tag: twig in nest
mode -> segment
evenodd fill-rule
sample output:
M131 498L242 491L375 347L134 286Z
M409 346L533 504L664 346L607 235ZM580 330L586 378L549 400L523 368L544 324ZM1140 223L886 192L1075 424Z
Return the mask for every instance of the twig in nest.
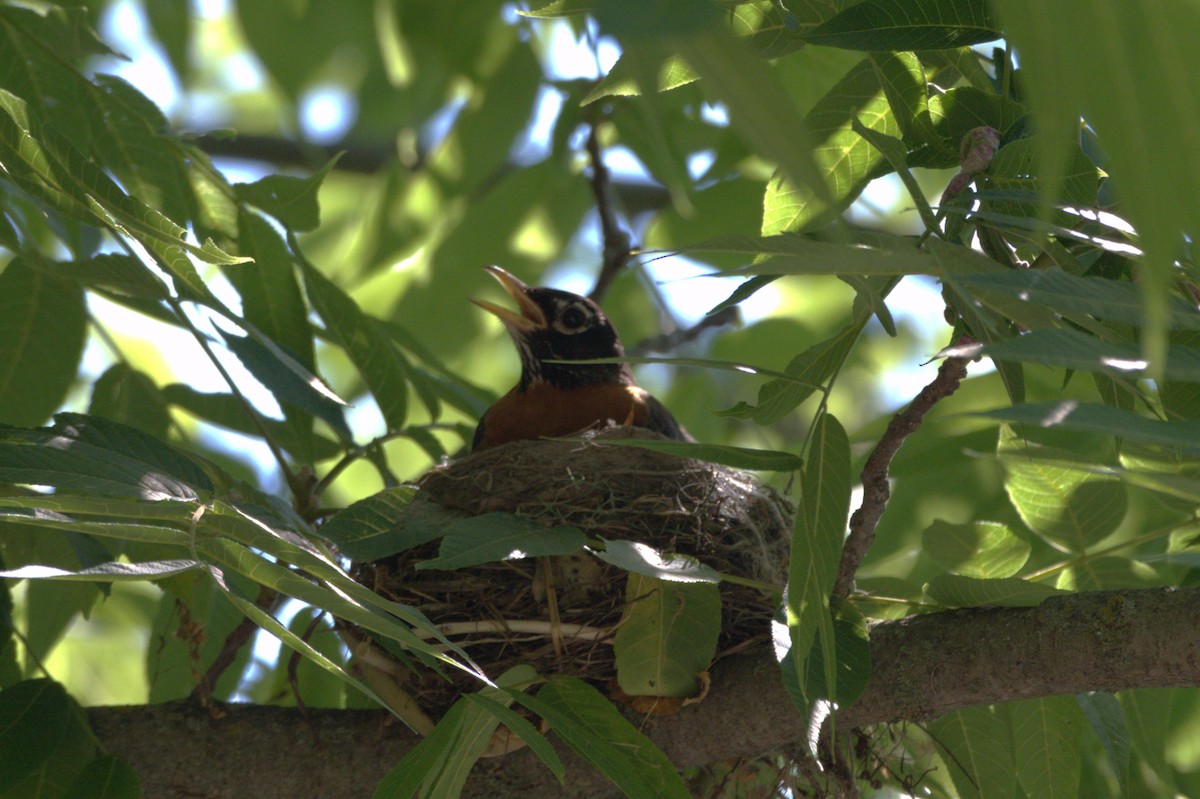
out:
M970 358L945 358L939 369L937 375L914 399L910 406L893 417L884 434L868 458L862 472L863 498L860 506L850 518L849 534L845 543L832 595L839 598L847 596L852 589L855 575L874 538L876 529L890 496L888 473L891 462L907 437L919 428L926 413L940 400L954 393L965 376Z
M601 302L611 283L627 263L631 254L632 244L630 234L617 222L608 168L604 164L597 133L598 123L592 122L588 134L586 145L591 165L590 183L595 200L603 238L602 268L595 285L589 296L593 301Z
M552 636L555 631L551 621L535 620L486 620L439 624L436 630L447 637L492 632L526 633L541 636ZM606 643L611 643L612 630L588 625L564 623L557 624L557 633L565 638ZM431 631L414 628L413 633L421 638L427 639L435 637Z

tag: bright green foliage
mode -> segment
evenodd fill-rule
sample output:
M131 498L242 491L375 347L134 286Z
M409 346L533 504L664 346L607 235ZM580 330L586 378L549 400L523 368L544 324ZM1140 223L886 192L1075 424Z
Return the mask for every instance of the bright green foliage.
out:
M781 679L803 712L853 703L871 679L871 623L961 607L1069 607L1073 593L1106 589L1196 590L1200 459L1200 283L1196 262L1200 80L1189 56L1200 13L1189 3L849 0L802 4L757 0L563 0L517 11L493 2L445 2L25 3L0 1L0 742L0 796L138 796L132 766L98 751L77 703L96 701L84 679L47 680L55 662L86 663L92 611L126 609L127 659L144 679L128 702L184 699L247 617L287 646L279 661L254 667L246 646L208 689L216 699L328 707L388 704L351 666L338 632L353 624L386 650L478 682L380 784L377 796L457 794L500 727L524 741L558 781L571 781L551 740L572 749L631 796L688 796L689 788L664 753L591 684L522 666L490 675L432 619L359 583L345 563L426 552L421 574L563 555L601 561L625 579L625 618L598 647L614 647L622 689L631 694L692 697L719 651L722 603L731 589L763 591L789 629ZM689 555L502 512L468 518L435 505L410 481L468 447L480 414L515 381L517 358L497 325L467 302L494 289L480 267L497 262L529 283L590 288L604 262L615 278L603 299L638 375L700 442L625 442L750 471L797 500L786 585L764 585ZM1200 692L1179 688L1020 699L1021 674L995 675L996 705L962 708L899 736L878 790L962 797L1198 795ZM888 473L869 475L892 491L851 593L831 601L858 474L898 407L913 402L939 354L969 359L968 378L909 429ZM174 100L120 60L149 44L125 38L127 14L141 14L173 80ZM779 773L778 792L819 793L832 772L757 752ZM679 252L725 282L690 281ZM619 55L607 73L575 78L611 52ZM600 50L567 65L565 42ZM933 770L917 790L894 775ZM317 125L330 97L343 116Z
M631 574L626 587L627 609L613 642L616 653L617 678L622 690L632 696L686 697L695 695L699 688L698 674L707 670L715 653L721 608L717 586L709 583L684 583Z

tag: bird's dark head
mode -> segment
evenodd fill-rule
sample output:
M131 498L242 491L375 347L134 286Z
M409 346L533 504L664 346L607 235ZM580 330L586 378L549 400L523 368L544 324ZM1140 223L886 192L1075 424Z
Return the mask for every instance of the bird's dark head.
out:
M498 266L484 267L501 285L518 306L519 313L480 299L472 299L475 304L499 318L508 330L520 354L522 369L520 387L524 389L536 382L545 382L558 388L570 388L597 383L629 383L633 381L625 364L589 364L553 363L548 361L582 361L623 356L624 350L614 328L599 306L586 297L555 289L529 286Z

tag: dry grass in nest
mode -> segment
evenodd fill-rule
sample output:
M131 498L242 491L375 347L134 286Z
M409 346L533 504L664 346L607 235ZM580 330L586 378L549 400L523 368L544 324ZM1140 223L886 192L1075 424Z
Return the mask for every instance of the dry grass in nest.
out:
M633 427L604 429L579 441L520 441L472 454L434 468L417 482L424 497L462 517L503 511L547 524L576 526L591 538L624 539L644 543L661 552L689 555L722 573L781 587L785 578L792 509L790 503L747 474L715 464L605 442L626 438L661 438L656 434ZM583 552L570 556L491 563L452 571L415 570L415 564L436 555L437 541L364 567L363 578L383 595L421 610L493 677L519 662L533 665L541 674L570 674L606 684L615 675L611 637L624 609L626 572ZM718 651L724 654L766 637L779 596L757 588L721 582L723 627ZM415 669L404 686L428 712L438 717L461 692L479 689L469 677L447 670L440 676L427 669Z

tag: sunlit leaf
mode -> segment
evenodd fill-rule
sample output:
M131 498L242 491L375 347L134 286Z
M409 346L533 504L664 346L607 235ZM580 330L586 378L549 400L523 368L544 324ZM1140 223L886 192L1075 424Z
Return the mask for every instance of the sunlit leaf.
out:
M150 500L173 499L189 500L198 498L197 491L213 491L213 485L205 471L189 457L136 429L100 418L71 414L59 414L54 427L35 430L0 428L0 481L52 486L86 492L139 497Z
M53 567L32 565L6 571L0 571L0 577L15 579L31 579L73 580L94 582L123 581L141 581L154 580L182 573L203 566L198 561L190 560L165 561L137 563L111 562L75 571L70 571Z
M803 691L808 682L809 670L823 670L825 685L836 684L836 655L829 601L837 574L849 511L851 487L850 446L844 429L834 416L823 413L811 434L809 463L801 474L801 498L792 536L786 605L791 648L789 657L794 661L799 688ZM814 643L821 640L822 662L813 662ZM809 703L819 697L805 695Z
M762 234L769 235L785 232L802 232L819 229L853 202L868 182L883 159L868 142L852 130L852 122L856 119L865 126L891 136L899 136L901 131L893 116L873 65L868 58L855 67L811 110L806 119L811 138L818 142L814 154L822 186L827 187L825 192L814 191L809 184L795 184L781 177L772 178L765 195Z
M631 573L627 579L625 596L627 605L613 642L616 658L617 680L622 690L632 696L686 697L695 695L699 689L698 674L708 669L715 654L721 626L721 601L716 585L662 580Z
M932 721L929 726L938 746L946 751L942 758L959 793L965 799L991 799L995 797L1013 797L1017 781L1013 763L1014 751L1012 737L1006 708L972 707L955 711Z
M315 229L319 224L318 194L322 183L340 158L340 154L327 161L323 167L307 178L296 178L287 176L271 175L249 184L241 183L233 184L239 200L256 206L277 219L285 226L294 231L307 231Z
M1007 525L995 522L979 522L964 524L955 524L936 519L922 534L922 551L943 567L956 574L983 579L1011 577L1016 574L1028 559L1031 549L1030 543L1017 536Z
M415 568L449 570L496 561L548 555L566 555L583 549L585 541L584 533L577 528L566 526L547 527L537 521L504 513L490 513L456 520L446 527L438 557L418 563Z
M404 357L374 319L364 314L355 301L326 277L306 263L304 271L308 297L326 325L329 333L345 350L357 367L375 399L390 429L403 428L407 413L408 386L407 381L408 365Z
M660 580L675 582L702 582L717 583L721 576L713 568L687 556L676 554L666 555L643 543L623 540L606 541L603 549L593 551L597 558L632 573Z
M1015 702L1008 707L1011 720L1017 778L1026 795L1032 799L1064 799L1078 795L1081 762L1078 749L1083 723L1080 710L1073 697L1056 696Z
M929 50L955 48L995 40L1001 37L999 29L991 17L989 5L983 0L927 0L919 4L907 3L900 0L866 0L851 6L804 36L809 43L862 50Z

